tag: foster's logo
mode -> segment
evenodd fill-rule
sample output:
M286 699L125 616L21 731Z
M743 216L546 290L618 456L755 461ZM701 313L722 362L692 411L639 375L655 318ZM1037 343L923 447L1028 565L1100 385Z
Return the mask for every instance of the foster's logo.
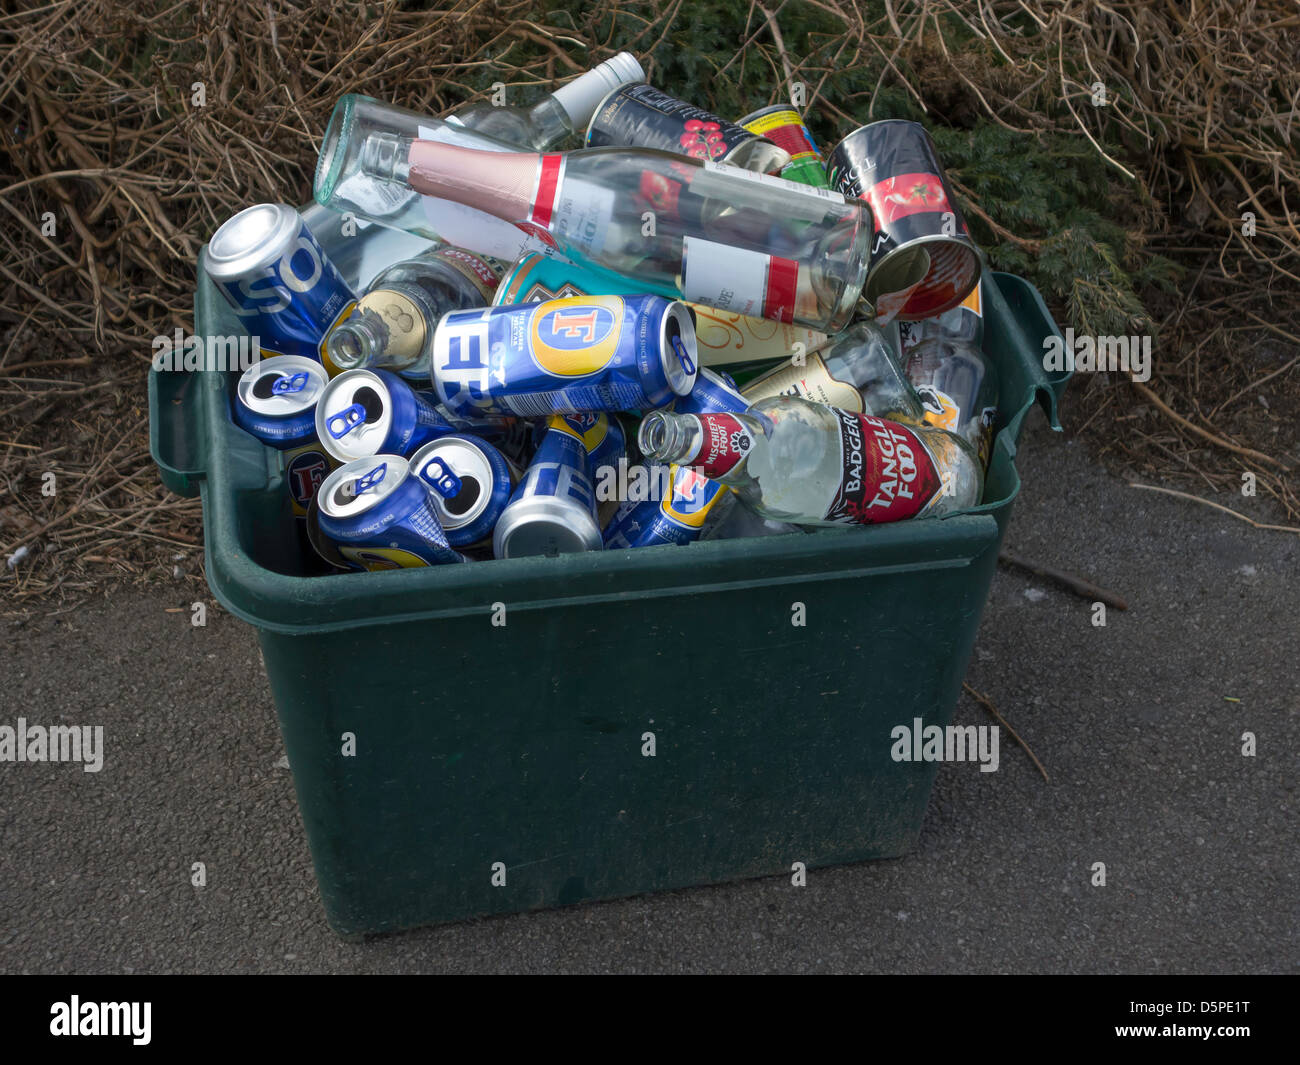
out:
M598 372L611 361L617 352L624 312L623 300L615 295L558 299L539 304L532 318L531 335L533 356L539 367L553 375L563 377L579 377Z

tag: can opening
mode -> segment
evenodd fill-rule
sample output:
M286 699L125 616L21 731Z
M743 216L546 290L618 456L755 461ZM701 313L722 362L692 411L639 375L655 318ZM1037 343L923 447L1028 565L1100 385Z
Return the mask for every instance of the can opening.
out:
M273 387L276 382L283 379L283 375L273 375L269 374L256 380L251 391L254 398L263 399L269 399L274 395L273 391Z
M383 397L373 387L365 386L356 391L353 397L353 402L363 408L365 416L365 423L370 424L380 419L384 411L384 404Z
M461 489L456 495L442 500L442 505L448 514L457 517L469 512L481 494L481 486L479 480L472 476L461 476Z

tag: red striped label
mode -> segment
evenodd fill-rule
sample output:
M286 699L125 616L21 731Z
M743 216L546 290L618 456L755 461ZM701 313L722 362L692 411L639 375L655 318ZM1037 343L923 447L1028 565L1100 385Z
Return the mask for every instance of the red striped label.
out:
M559 185L563 156L557 153L541 155L539 162L539 172L537 182L537 189L533 200L530 221L544 228L549 228L551 222Z
M769 258L765 288L763 317L788 323L793 321L799 267L796 261L773 256Z

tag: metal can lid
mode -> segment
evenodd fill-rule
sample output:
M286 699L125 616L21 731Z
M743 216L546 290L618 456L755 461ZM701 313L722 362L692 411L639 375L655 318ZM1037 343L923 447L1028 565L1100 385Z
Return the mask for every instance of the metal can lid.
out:
M469 524L478 518L489 506L497 486L495 473L486 453L475 441L463 436L450 435L428 443L411 457L409 464L412 475L420 478L432 460L441 460L444 471L449 471L461 484L455 496L447 497L432 488L428 495L444 530L451 531Z
M228 280L241 277L254 270L268 266L280 258L304 225L296 209L288 205L263 203L249 207L237 213L220 226L209 241L206 260L206 270L215 280Z
M662 366L670 388L676 396L686 396L692 391L698 372L698 354L694 320L687 305L680 301L672 301L665 309L660 329L660 342Z
M376 455L383 447L389 435L393 419L393 403L387 384L375 372L358 369L344 372L330 381L317 405L316 426L318 436L327 451L336 458L344 461Z
M599 550L603 548L601 529L589 510L576 501L552 496L531 496L512 502L497 523L493 537L493 553L497 559Z
M331 473L322 484L317 494L321 515L338 520L352 518L364 514L397 491L405 481L410 470L406 458L393 455L377 455L348 462Z
M328 385L328 375L321 364L305 357L295 356L276 356L258 362L242 374L237 386L237 395L240 402L250 410L269 417L288 417L310 409L316 404Z

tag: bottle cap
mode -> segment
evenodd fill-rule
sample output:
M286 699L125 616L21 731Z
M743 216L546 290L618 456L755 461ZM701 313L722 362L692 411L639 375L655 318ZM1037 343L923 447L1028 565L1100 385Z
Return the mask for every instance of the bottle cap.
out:
M645 73L637 60L631 53L621 52L556 91L553 95L569 116L575 129L584 129L590 121L599 103L609 92L625 84L632 84L645 81Z

